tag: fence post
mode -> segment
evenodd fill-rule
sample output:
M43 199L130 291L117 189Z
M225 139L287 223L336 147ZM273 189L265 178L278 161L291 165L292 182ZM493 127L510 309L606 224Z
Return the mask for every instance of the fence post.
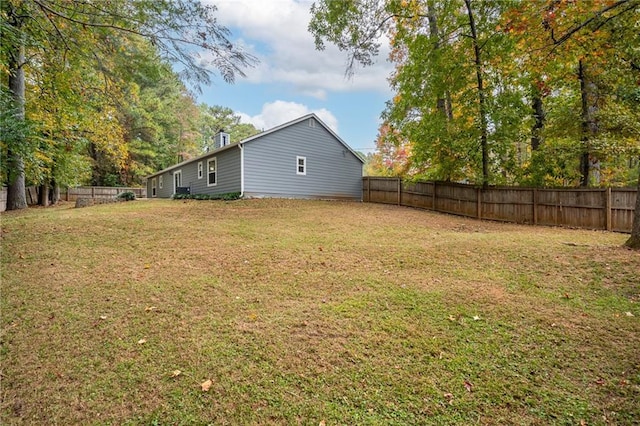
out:
M612 228L612 194L611 187L607 187L605 191L605 215L606 219L605 224L605 229L610 232Z
M433 181L433 186L432 203L432 208L435 212L436 210L436 181Z
M371 202L371 178L369 177L367 177L367 202Z
M538 193L537 188L535 188L531 191L533 191L532 195L533 205L533 224L537 226L538 218Z
M398 179L398 184L397 188L398 194L398 198L397 196L398 201L397 202L399 206L401 205L402 197L402 180L399 176Z
M481 219L482 217L482 199L481 201L482 193L482 188L478 187L477 189L476 187L477 205L477 219Z

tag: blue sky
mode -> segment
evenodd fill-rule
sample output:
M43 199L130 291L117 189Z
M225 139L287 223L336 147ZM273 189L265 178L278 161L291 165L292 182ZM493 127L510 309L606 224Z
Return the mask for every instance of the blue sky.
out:
M325 51L316 51L312 36L307 31L311 1L277 0L204 0L218 7L218 22L232 31L231 40L258 58L260 62L256 67L246 70L247 78L238 78L235 84L230 85L217 78L211 86L202 87L202 94L198 95L198 102L229 107L241 116L244 121L266 130L310 112L314 112L354 149L366 153L373 151L382 112L386 101L392 96L386 80L393 67L386 60L388 49L383 47L380 58L374 66L361 69L350 79L345 78L346 54L329 44Z

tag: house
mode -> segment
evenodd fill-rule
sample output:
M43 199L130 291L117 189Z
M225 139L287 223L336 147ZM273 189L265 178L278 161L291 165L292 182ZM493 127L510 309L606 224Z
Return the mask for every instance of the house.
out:
M245 197L347 199L362 200L362 172L363 160L334 132L314 114L309 114L238 142L231 141L227 133L221 132L216 135L213 150L196 158L172 166L147 177L147 197L169 198L178 193L205 194L221 194L238 192Z

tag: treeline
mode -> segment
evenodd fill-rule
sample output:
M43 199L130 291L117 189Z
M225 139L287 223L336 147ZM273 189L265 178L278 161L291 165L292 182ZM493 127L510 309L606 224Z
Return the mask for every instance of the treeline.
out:
M385 0L370 2L321 0L313 6L310 28L320 49L326 40L349 52L351 65L370 65L380 49L382 36L391 41L390 59L395 65L395 71L389 80L396 95L387 104L377 142L378 149L368 165L369 174L410 176L485 184L518 184L540 186L570 186L631 185L637 183L640 145L640 1L506 0Z
M229 31L216 22L214 6L203 5L198 0L117 0L95 2L56 0L5 0L0 3L0 72L2 76L0 103L2 130L0 164L0 181L9 187L7 209L26 207L24 184L40 186L44 205L49 197L55 199L58 188L82 184L138 186L145 176L180 160L202 153L211 142L212 134L221 128L244 136L258 131L252 126L239 124L240 119L230 109L218 106L197 105L185 81L196 91L200 84L207 83L214 71L230 82L255 60L228 41Z

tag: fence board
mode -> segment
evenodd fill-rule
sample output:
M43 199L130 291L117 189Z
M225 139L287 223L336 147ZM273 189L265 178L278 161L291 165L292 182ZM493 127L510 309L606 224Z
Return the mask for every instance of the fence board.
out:
M534 223L534 191L531 189L509 188L491 188L483 190L481 199L482 211L481 217L485 219L532 224Z
M364 177L363 182L363 200L368 202L394 204L428 209L451 214L508 222L573 227L591 229L607 229L619 232L631 232L637 189L632 188L588 189L546 189L507 187L494 187L483 189L470 185L442 182L403 182L400 186L398 178Z
M637 194L637 190L630 188L613 188L611 192L611 230L619 232L630 232L633 222L633 218Z

